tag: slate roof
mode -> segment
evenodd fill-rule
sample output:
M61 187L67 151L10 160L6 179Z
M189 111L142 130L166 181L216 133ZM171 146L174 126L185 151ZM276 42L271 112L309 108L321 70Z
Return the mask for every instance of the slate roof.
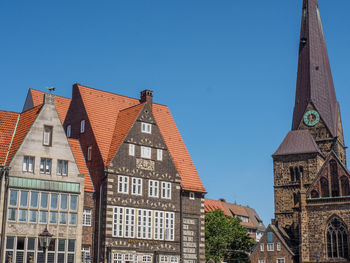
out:
M311 101L333 136L337 136L338 112L338 106L332 76L322 25L318 9L318 4L317 0L303 0L303 14L300 38L298 69L296 93L292 129L297 130L305 112L307 106Z
M68 138L68 141L72 150L75 160L76 163L78 167L80 174L84 174L84 179L85 177L84 184L84 190L90 192L94 192L94 189L92 181L85 160L81 147L79 140L71 138Z
M312 136L308 130L295 130L288 132L288 133L281 144L277 150L273 155L273 157L294 154L317 153L322 154Z
M9 146L11 142L16 125L19 115L19 113L6 111L0 111L0 166L4 165L5 163L6 158L8 154Z

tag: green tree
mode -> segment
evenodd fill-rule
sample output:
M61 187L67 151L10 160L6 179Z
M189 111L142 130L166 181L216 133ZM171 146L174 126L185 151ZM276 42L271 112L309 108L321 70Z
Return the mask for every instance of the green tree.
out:
M211 259L217 262L225 261L226 262L249 262L249 259L247 255L255 242L248 234L247 230L240 225L240 219L228 216L226 216L222 210L215 210L205 214L205 240L206 258L207 260Z

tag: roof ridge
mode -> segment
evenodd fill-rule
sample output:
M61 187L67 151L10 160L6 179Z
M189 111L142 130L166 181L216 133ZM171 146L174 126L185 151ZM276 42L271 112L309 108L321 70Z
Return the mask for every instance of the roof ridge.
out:
M30 90L43 93L48 93L44 91L42 91L37 89L29 88L29 92ZM72 99L64 96L53 94L54 95L57 97L58 97L71 100Z
M13 113L20 114L20 112L13 111L5 110L0 110L0 112Z

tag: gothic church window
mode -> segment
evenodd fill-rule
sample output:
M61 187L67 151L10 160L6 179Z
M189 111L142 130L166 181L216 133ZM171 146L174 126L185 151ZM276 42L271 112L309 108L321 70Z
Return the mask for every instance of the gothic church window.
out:
M296 181L295 180L294 171L293 167L290 167L290 177L292 182Z
M329 197L329 189L328 180L324 177L323 176L320 180L321 188L321 197Z
M332 195L333 197L338 196L339 196L340 193L339 189L339 185L338 172L337 165L336 161L332 160L331 162L330 160L330 165L331 179L331 183Z
M342 176L340 181L341 181L342 196L349 196L350 194L350 190L349 181L347 177L346 176Z
M327 252L328 258L343 258L348 259L348 242L347 231L346 227L343 222L341 222L339 218L335 217L328 223L326 231L327 245Z
M311 193L311 198L319 198L319 194L316 190L312 190Z

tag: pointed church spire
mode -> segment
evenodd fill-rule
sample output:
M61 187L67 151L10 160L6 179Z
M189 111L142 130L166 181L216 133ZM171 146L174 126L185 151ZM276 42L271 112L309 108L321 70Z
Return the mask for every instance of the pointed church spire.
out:
M317 0L303 0L303 9L301 29L299 55L296 94L292 128L294 130L298 129L308 104L312 103L327 127L333 137L337 137L338 108L331 71L324 35Z

